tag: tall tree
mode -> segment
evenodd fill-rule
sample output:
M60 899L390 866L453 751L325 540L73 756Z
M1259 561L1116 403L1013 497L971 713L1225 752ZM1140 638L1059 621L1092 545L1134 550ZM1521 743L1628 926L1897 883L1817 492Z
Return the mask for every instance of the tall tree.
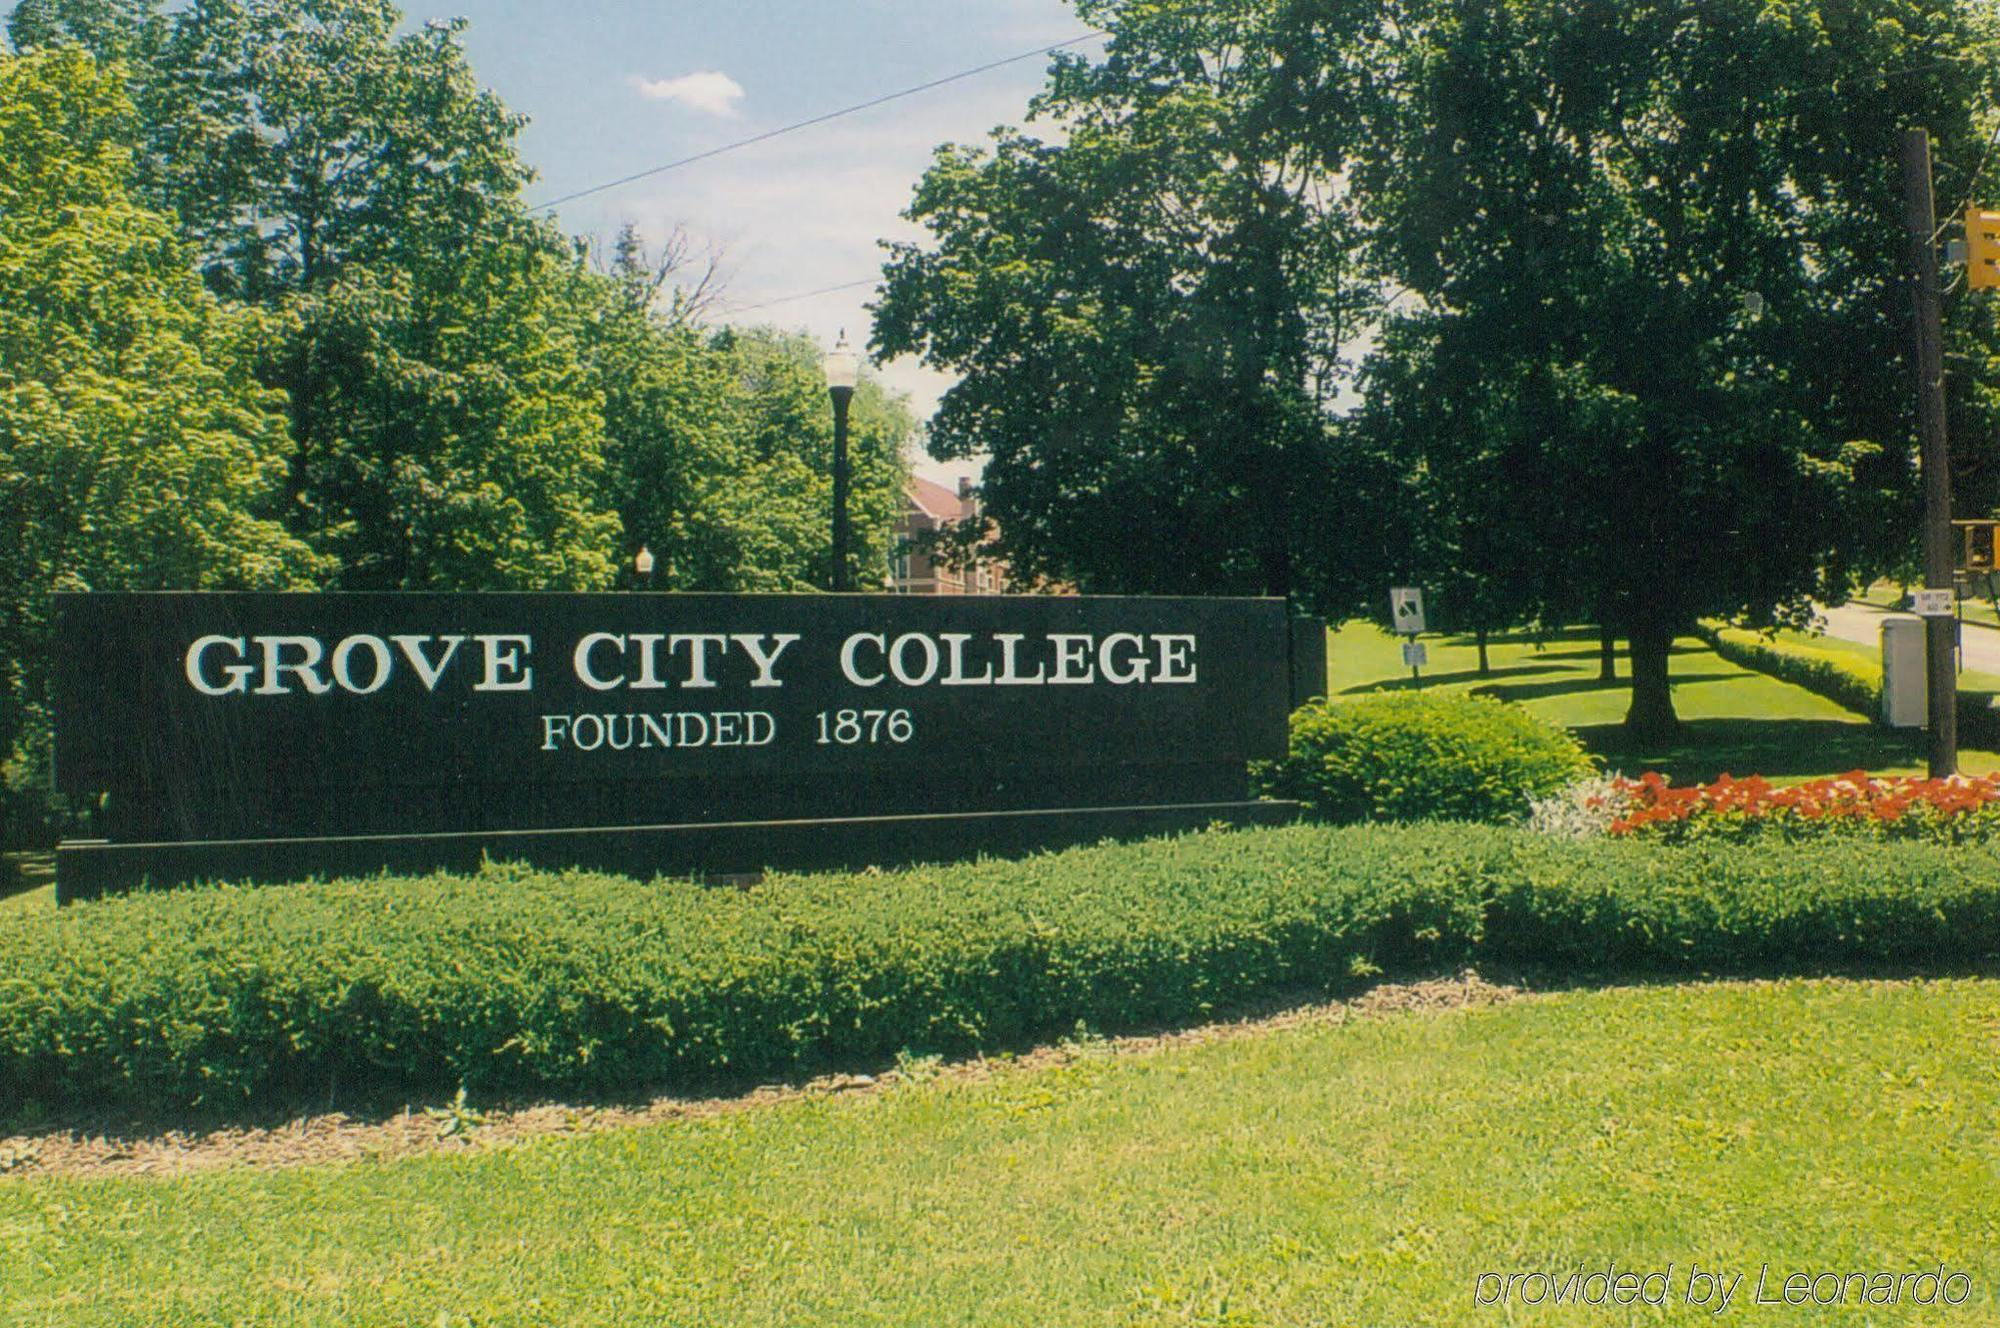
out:
M1993 91L1988 62L1962 58L1994 37L1988 6L1958 0L1399 0L1385 8L1384 51L1396 78L1383 86L1376 153L1358 162L1353 182L1378 233L1383 264L1416 294L1432 371L1379 380L1385 392L1476 394L1504 417L1459 436L1457 469L1499 486L1459 491L1485 520L1500 519L1545 568L1541 595L1614 608L1633 644L1632 732L1650 740L1674 728L1668 657L1673 637L1705 613L1767 621L1800 618L1811 595L1842 596L1850 570L1907 541L1911 420L1897 143L1905 126L1928 124L1960 188L1980 154L1974 114ZM1745 307L1750 292L1762 296L1762 318Z
M1003 129L986 148L940 148L906 215L931 231L930 243L892 245L874 344L961 374L932 423L931 451L946 458L987 454L984 499L1017 572L1109 591L1255 591L1325 598L1331 565L1300 554L1324 550L1344 514L1328 494L1332 458L1324 413L1337 377L1337 345L1366 294L1349 267L1350 234L1335 195L1346 144L1339 122L1353 100L1316 53L1341 47L1369 7L1334 4L1315 12L1266 0L1179 0L1142 4L1085 0L1080 17L1113 33L1102 61L1062 56L1030 114L1056 131L1049 138ZM1315 135L1300 129L1307 108L1318 113Z
M594 383L604 400L609 491L623 522L625 565L642 546L655 554L658 588L709 591L782 591L826 587L830 578L831 415L817 347L804 338L755 328L706 333L692 323L686 290L672 285L681 252L674 242L653 258L630 229L620 236L606 275L581 274L576 299L591 310L585 339ZM905 403L865 378L851 406L856 585L879 586L915 426Z
M770 590L828 586L831 572L832 418L818 346L808 338L763 328L720 332L713 345L728 358L735 394L732 409L738 462L717 478L718 502L729 517L708 525L710 578L728 577L728 589ZM902 510L907 457L915 444L916 427L905 400L864 375L850 406L850 497L852 584L863 589L884 585L895 523Z
M619 522L605 492L601 409L583 362L581 313L570 298L577 259L553 228L526 218L519 193L529 174L513 148L522 121L476 83L462 51L462 22L432 23L399 35L400 12L385 0L200 0L180 10L134 0L38 0L17 10L11 28L17 45L78 41L129 56L133 95L146 126L139 177L152 200L177 214L212 286L276 313L285 334L265 363L265 380L287 392L291 421L288 522L341 560L343 587L588 588L615 577Z
M226 306L204 288L174 235L174 219L138 205L131 196L131 139L136 127L118 75L73 49L0 58L0 284L0 751L9 793L45 795L48 785L49 595L58 589L287 588L310 585L322 569L309 550L274 519L282 491L286 440L282 397L260 386L254 375L256 347L271 331L266 317Z

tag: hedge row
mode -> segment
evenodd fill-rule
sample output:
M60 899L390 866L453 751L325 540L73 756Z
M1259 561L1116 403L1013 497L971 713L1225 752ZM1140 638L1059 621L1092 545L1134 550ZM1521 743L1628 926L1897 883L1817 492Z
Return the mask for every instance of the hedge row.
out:
M1726 660L1794 684L1828 699L1845 708L1880 723L1882 715L1882 674L1880 666L1848 653L1825 651L1704 620L1694 632ZM1986 749L2000 746L2000 699L1991 693L1961 690L1959 694L1959 736L1961 743Z
M1983 850L1871 845L1680 850L1602 841L1579 844L1489 827L1431 825L1222 833L900 873L778 878L748 892L495 868L479 876L146 894L0 920L0 1100L155 1109L323 1097L330 1091L592 1093L742 1080L885 1059L904 1049L950 1053L1015 1045L1089 1023L1106 1030L1196 1018L1223 1004L1281 991L1341 989L1362 973L1475 961L1716 971L1882 961L1935 966L2000 952L2000 859Z
M1882 674L1880 668L1852 655L1823 651L1711 622L1698 623L1695 633L1724 659L1801 687L1875 721L1881 718Z

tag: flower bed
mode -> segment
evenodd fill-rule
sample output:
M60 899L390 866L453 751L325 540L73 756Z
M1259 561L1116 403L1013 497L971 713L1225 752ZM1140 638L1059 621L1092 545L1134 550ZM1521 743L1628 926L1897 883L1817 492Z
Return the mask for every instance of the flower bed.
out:
M2000 828L2000 777L1984 776L1945 779L1877 778L1857 770L1843 776L1778 787L1759 777L1738 780L1726 775L1712 784L1678 788L1654 772L1638 780L1615 779L1606 793L1592 802L1608 819L1611 835L1678 842L1712 839L1736 842L1766 835L1793 841L1836 837L1954 844L1989 841Z

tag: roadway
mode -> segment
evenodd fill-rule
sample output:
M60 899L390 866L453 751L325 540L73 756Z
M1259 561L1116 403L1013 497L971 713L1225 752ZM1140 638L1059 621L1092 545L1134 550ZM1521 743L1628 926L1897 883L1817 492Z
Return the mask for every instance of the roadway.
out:
M1815 606L1825 625L1826 634L1836 638L1879 647L1881 621L1889 611L1861 603L1851 603L1838 608ZM1963 669L2000 675L2000 628L1968 619L1962 629Z

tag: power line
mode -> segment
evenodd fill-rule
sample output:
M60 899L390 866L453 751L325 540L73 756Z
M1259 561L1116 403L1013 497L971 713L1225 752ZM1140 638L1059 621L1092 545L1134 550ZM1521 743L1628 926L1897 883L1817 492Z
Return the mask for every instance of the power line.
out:
M531 210L541 210L716 155L983 72L1109 34L1103 31L1094 31L1057 44L1027 52L789 126L619 180L542 204ZM1842 76L1818 87L1837 88L1843 84L1875 82L1957 66L1973 56L1962 54L1928 63L1849 77ZM751 305L717 310L721 316L729 317L878 283L879 275L764 301ZM1974 190L1996 147L2000 145L2000 127L1996 127L1967 188ZM1383 303L1386 308L1412 292L1406 285ZM2000 39L1971 44L1977 49L2000 45ZM1949 220L1940 225L1933 241L1949 226Z
M722 315L731 316L757 311L822 295L839 292L876 284L879 280L879 275L802 293L781 297L742 307L726 307L717 311Z
M1047 54L1110 34L1099 29L1070 39L1024 52L787 125L578 191L532 206L530 212L543 211L788 134L972 77L996 69Z

